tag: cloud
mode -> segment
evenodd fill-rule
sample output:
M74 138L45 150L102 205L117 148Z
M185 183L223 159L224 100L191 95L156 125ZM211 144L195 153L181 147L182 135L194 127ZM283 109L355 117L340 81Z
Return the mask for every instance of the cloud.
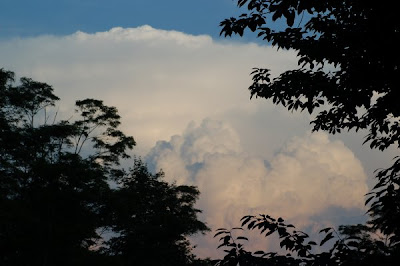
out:
M271 69L273 76L298 66L295 52L278 50L270 46L263 46L252 43L219 42L206 35L192 35L180 32L156 29L146 25L135 28L113 28L108 31L90 34L81 32L65 36L55 36L51 35L28 38L18 38L0 41L0 51L1 67L14 71L19 76L27 76L53 85L57 94L62 99L59 116L71 117L71 106L75 100L85 98L95 98L104 100L107 105L117 106L122 116L122 125L126 132L134 136L138 143L136 153L143 155L159 140L167 139L177 132L182 132L190 121L200 121L206 117L229 122L236 130L241 139L242 147L247 151L270 159L284 142L297 135L303 135L310 130L309 124L310 118L307 114L291 113L284 108L275 106L270 102L258 99L249 100L249 92L245 89L251 84L250 72L253 67L266 67ZM353 150L362 161L370 176L375 168L384 167L398 153L395 149L383 156L379 151L370 152L368 148L361 148L362 138L359 133L345 136L340 138Z
M149 26L135 28L113 28L108 31L91 34L80 32L66 36L45 36L0 41L1 67L14 71L19 76L27 76L53 85L56 93L61 99L59 116L69 117L73 112L71 106L76 99L93 98L104 100L105 104L118 107L122 118L122 126L126 133L134 136L138 144L135 153L144 156L151 150L148 156L148 161L155 171L163 167L167 180L197 185L202 193L198 207L204 210L203 217L213 229L223 226L237 226L241 216L250 213L268 213L278 216L283 216L302 226L310 226L333 223L350 219L347 214L355 213L363 207L363 195L367 192L365 176L361 163L354 155L361 159L369 174L393 156L384 156L359 148L362 141L360 135L330 138L325 133L309 134L309 115L300 113L292 113L267 101L257 99L249 100L249 93L246 89L251 83L250 72L253 67L270 67L273 75L298 66L294 51L277 51L272 47L250 43L218 42L205 35L195 36L180 32L155 29ZM213 254L217 243L209 236L197 239L199 254ZM337 219L339 211L343 211L343 217Z
M282 111L276 112L269 103L257 101L250 101L247 89L251 81L249 74L253 66L272 66L275 74L298 64L293 51L281 51L277 52L275 48L253 44L216 42L206 35L195 36L179 32L155 29L147 25L136 28L113 28L108 31L91 34L80 32L66 36L48 36L0 41L0 55L2 67L14 71L20 76L27 76L53 85L58 96L63 100L60 109L65 113L70 112L71 106L76 99L89 98L96 98L104 100L106 104L118 107L123 119L122 124L127 131L134 136L139 144L138 151L143 154L159 140L168 138L177 132L181 132L191 120L200 121L206 117L227 120L238 128L245 129L239 133L244 133L247 129L256 128L258 123L252 116L270 111L276 122L268 121L272 126L298 120ZM254 147L260 146L248 143Z
M333 223L326 219L329 214L328 210L352 210L352 215L359 215L364 208L364 196L368 189L366 183L367 178L360 162L348 148L340 141L331 141L325 133L306 134L302 137L296 137L287 142L273 158L268 162L263 158L250 155L243 151L238 135L233 128L226 123L205 118L198 127L192 122L181 135L175 135L168 141L159 141L148 155L147 160L154 169L164 169L168 181L180 184L192 184L197 186L202 193L197 207L204 210L204 219L214 229L222 227L228 228L237 226L241 217L247 214L267 213L276 217L281 216L296 222L302 227L309 226L319 221L319 226ZM209 235L204 238L195 238L199 252L205 254L216 254L211 248L218 246L215 240Z

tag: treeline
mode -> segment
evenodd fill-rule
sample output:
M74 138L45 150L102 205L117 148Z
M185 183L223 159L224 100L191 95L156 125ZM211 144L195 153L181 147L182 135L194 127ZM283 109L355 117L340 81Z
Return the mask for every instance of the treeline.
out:
M193 254L187 236L208 231L208 227L197 218L199 211L194 205L200 193L194 186L179 186L163 181L163 172L152 174L138 157L132 160L131 168L126 170L119 166L121 159L129 159L128 151L136 145L134 139L119 130L120 118L116 108L104 105L102 101L91 99L77 101L74 115L69 120L59 120L54 107L59 98L53 94L53 88L47 84L24 78L15 83L14 73L0 69L0 265L202 265L208 262L197 259Z

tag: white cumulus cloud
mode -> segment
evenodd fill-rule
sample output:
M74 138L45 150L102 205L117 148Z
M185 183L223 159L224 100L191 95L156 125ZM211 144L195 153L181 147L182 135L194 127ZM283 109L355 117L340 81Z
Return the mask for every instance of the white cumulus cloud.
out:
M331 141L325 133L306 134L302 137L296 137L286 143L278 153L268 163L261 157L252 156L243 151L238 136L233 128L223 122L206 119L197 127L192 122L181 135L175 135L168 141L160 141L153 148L147 158L149 164L157 169L162 168L166 172L168 181L180 184L192 184L197 186L202 193L197 207L204 210L204 219L213 229L224 227L230 228L238 225L241 217L247 214L256 215L260 213L267 213L276 217L280 216L299 222L301 226L310 226L314 222L310 218L324 212L324 216L329 216L329 208L356 209L362 210L364 205L363 199L368 190L366 182L367 178L360 162L348 148L340 141ZM202 255L215 253L212 248L217 246L216 240L212 239L212 233L203 239L198 240L198 249Z

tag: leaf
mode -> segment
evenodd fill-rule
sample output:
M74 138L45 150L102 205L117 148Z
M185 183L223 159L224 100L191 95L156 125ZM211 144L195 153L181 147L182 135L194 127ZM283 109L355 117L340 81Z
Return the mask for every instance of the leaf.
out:
M256 222L254 219L253 221L252 221L247 225L248 229L253 229L254 225Z
M221 231L217 233L214 235L214 238L218 236L219 235L229 233L226 231Z
M265 234L265 238L266 237L274 233L276 231L269 231Z
M284 237L288 235L287 230L285 228L281 227L278 228L278 233L280 237Z
M285 12L285 18L286 16L288 26L291 27L293 26L295 17L295 13L291 10L287 12Z
M348 246L353 247L358 247L359 245L360 244L356 241L348 241L347 244Z
M245 216L241 219L242 223L241 225L243 226L249 222L254 216Z
M303 249L299 251L298 254L300 257L306 257L307 253L306 255L306 250Z
M333 229L334 228L329 227L327 228L325 228L319 231L319 233L323 233L322 232L326 233Z
M226 243L224 243L220 244L217 248L218 249L221 247L226 246Z
M240 240L248 240L246 241L250 240L246 237L240 236L235 239Z
M376 197L374 196L369 197L366 201L365 204L366 205L374 198Z
M327 242L329 240L333 238L333 234L331 231L330 234L329 232L321 242L320 245L321 246Z

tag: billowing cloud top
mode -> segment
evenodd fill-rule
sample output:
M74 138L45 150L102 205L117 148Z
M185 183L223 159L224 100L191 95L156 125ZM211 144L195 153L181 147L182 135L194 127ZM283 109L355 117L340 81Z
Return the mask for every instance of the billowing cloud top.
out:
M174 43L179 46L185 46L189 48L198 47L212 43L212 39L207 35L195 36L176 31L168 31L155 29L148 25L135 28L127 28L116 27L107 32L101 32L93 34L88 34L80 31L70 36L69 39L73 40L77 40L82 42L86 41L90 41L98 43L100 41L127 42L145 42L146 44L151 43L158 46L163 43Z
M366 176L360 162L346 146L340 141L330 141L325 133L308 134L302 137L297 137L288 142L269 162L265 162L262 158L249 155L242 150L238 136L232 128L225 123L206 119L197 128L192 122L182 135L175 135L168 141L158 142L149 154L147 159L150 165L158 169L162 168L167 174L166 180L180 184L192 184L198 186L201 192L199 207L204 210L204 219L213 228L225 227L229 228L237 226L241 217L248 214L256 215L260 213L266 213L276 217L281 216L295 221L302 227L311 225L314 221L310 218L331 208L354 209L362 210L364 205L363 196L367 193ZM197 238L198 249L202 255L217 254L208 248L217 246L217 242L210 235L203 238ZM323 221L319 223L333 225L327 220ZM359 215L362 221L362 216L358 211L352 215Z

